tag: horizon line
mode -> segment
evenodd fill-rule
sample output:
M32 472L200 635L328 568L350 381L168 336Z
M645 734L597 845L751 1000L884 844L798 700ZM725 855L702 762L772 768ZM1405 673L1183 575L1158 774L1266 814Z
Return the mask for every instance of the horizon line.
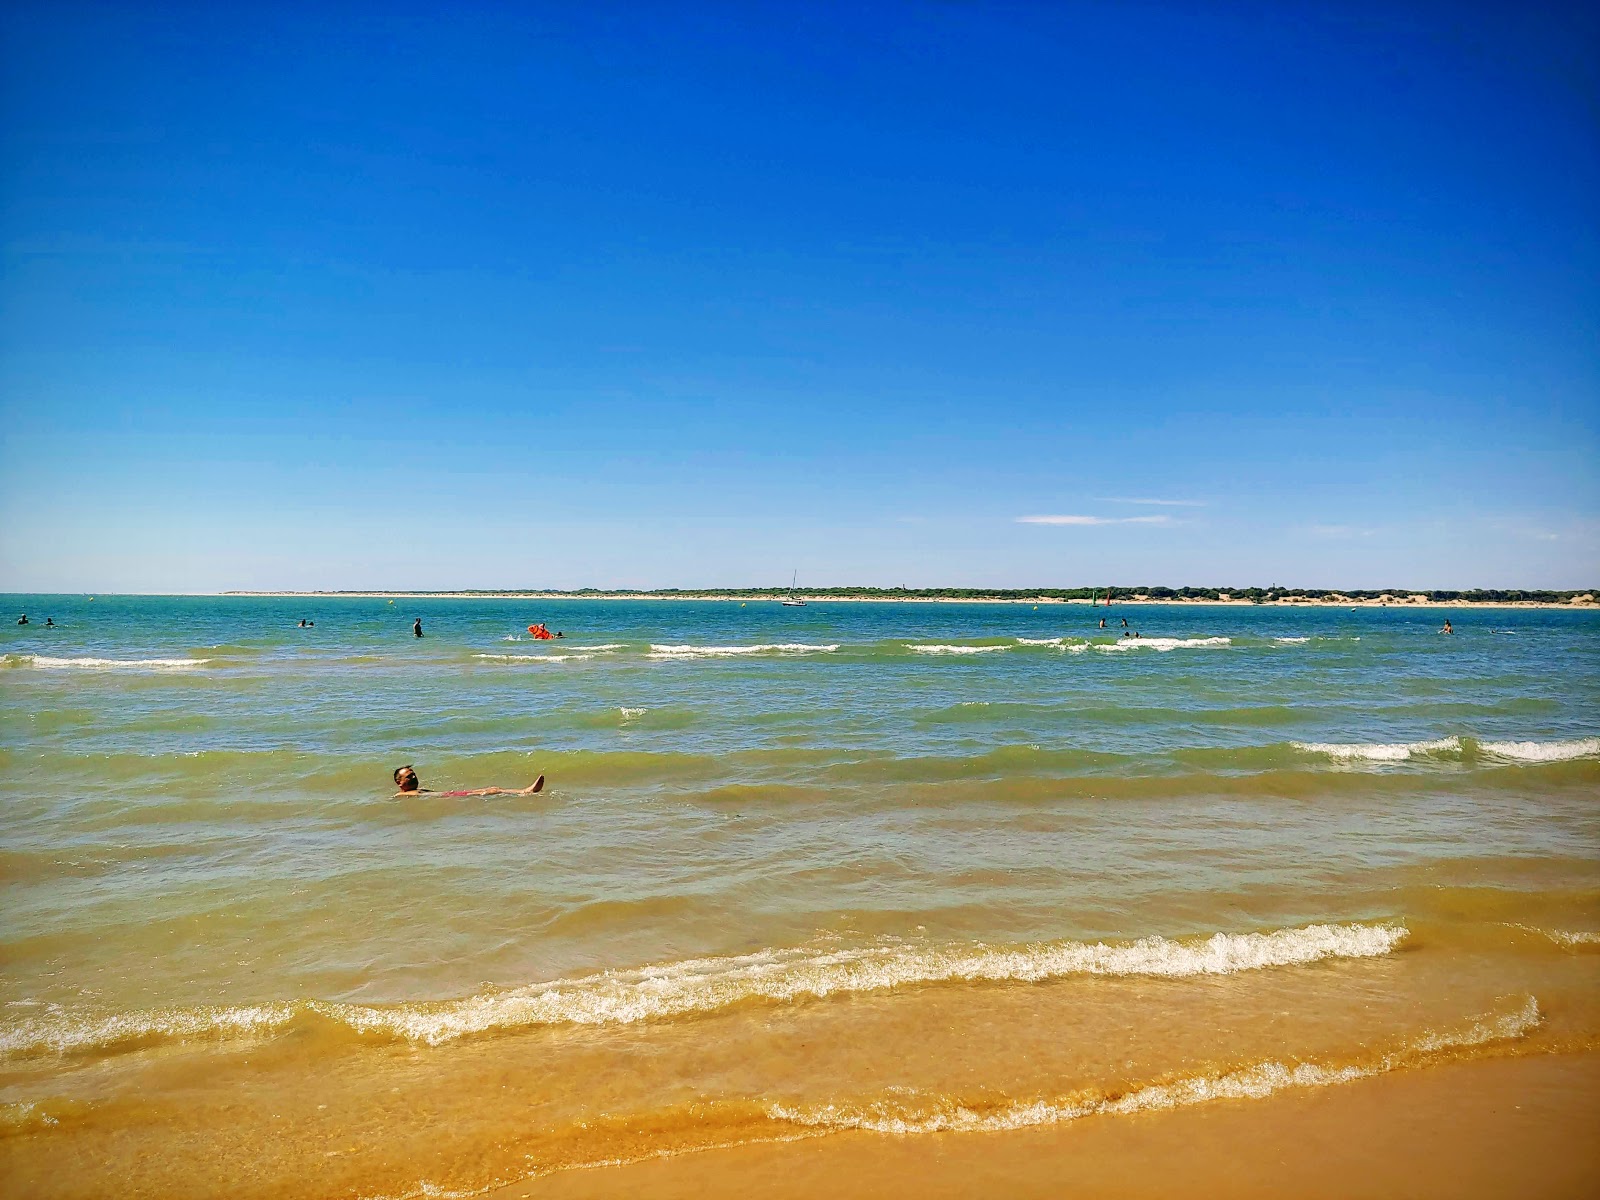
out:
M1571 596L1600 592L1600 586L1567 588L1537 587L1420 587L1402 586L1345 588L1313 586L1251 585L1045 585L1034 587L939 585L912 587L867 584L795 587L779 583L768 586L552 587L450 587L395 589L375 588L234 588L215 590L138 591L5 591L0 596L23 598L64 597L255 597L334 596L357 597L386 596L519 596L652 595L677 594L703 595L804 594L820 596L844 594L890 594L917 595L955 592L975 595L1052 596L1064 593L1122 593L1127 599L1136 594L1206 592L1233 594L1310 595L1364 597L1448 594L1525 593Z

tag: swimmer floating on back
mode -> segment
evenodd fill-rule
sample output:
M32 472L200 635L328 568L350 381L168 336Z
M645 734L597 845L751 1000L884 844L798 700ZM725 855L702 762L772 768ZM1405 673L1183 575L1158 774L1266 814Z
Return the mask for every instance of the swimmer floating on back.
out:
M407 765L396 769L393 773L395 783L399 789L394 798L411 795L432 795L442 797L469 797L499 795L527 795L541 792L545 784L545 776L541 774L529 787L522 789L506 789L497 787L437 792L420 787L420 781L412 766Z

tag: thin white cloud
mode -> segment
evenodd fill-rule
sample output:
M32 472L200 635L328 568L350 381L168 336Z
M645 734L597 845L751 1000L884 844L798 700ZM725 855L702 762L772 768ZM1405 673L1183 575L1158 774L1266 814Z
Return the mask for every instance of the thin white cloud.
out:
M1178 507L1205 507L1207 502L1182 499L1146 498L1109 497L1101 498L1101 502L1125 504Z
M1308 532L1314 537L1339 539L1371 536L1376 533L1377 529L1348 525L1314 525L1309 527Z
M1066 526L1095 526L1125 524L1167 525L1172 523L1171 517L1164 515L1125 517L1106 517L1086 515L1034 515L1015 518L1018 523Z

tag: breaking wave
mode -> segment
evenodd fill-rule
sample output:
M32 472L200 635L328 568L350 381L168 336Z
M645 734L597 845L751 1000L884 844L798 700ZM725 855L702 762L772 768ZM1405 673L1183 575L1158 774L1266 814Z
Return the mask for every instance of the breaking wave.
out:
M1462 747L1461 739L1456 736L1441 739L1404 743L1292 743L1295 749L1307 753L1321 755L1340 761L1398 762L1408 760L1415 756L1461 751Z
M1231 645L1232 639L1228 637L1215 636L1198 638L1125 638L1113 643L1094 645L1096 650L1112 652L1148 649L1164 652L1182 648L1221 647Z
M197 659L190 658L112 659L93 657L52 657L28 654L5 655L4 660L7 666L30 667L41 669L79 669L102 670L128 669L160 670L192 668L201 666L212 660L203 658Z
M906 648L914 653L934 655L973 655L1007 650L1011 648L1004 645L977 645L931 644L908 644Z
M593 653L560 653L529 655L478 653L472 657L483 660L512 663L517 662L557 663L569 661L585 661L595 657Z
M1502 742L1479 742L1479 748L1482 753L1511 760L1531 762L1550 762L1565 761L1600 754L1600 737L1542 742L1534 741Z
M683 659L728 657L748 655L798 655L816 653L831 653L840 650L840 644L820 644L787 643L783 644L761 644L749 646L708 646L652 644L646 657L654 659Z
M772 1119L830 1130L860 1129L886 1133L991 1132L1054 1124L1094 1115L1122 1115L1179 1108L1223 1099L1259 1099L1287 1089L1333 1086L1409 1067L1430 1065L1494 1043L1517 1041L1537 1029L1543 1020L1536 999L1529 995L1515 1011L1483 1016L1458 1029L1423 1035L1367 1060L1346 1063L1265 1061L1217 1073L1194 1074L1113 1093L1093 1088L1050 1100L966 1103L941 1097L920 1105L899 1092L865 1104L806 1106L772 1105L767 1112Z
M1218 933L1199 939L1144 938L1130 943L1089 943L1067 940L1006 948L977 943L937 946L894 940L854 949L819 950L815 946L765 950L747 955L683 960L556 981L449 1001L380 1006L318 1001L150 1010L101 1016L47 1015L0 1027L0 1056L82 1052L207 1037L274 1034L305 1020L331 1021L361 1035L434 1045L485 1032L551 1025L616 1025L708 1013L751 1001L782 1003L906 987L950 983L1035 982L1072 976L1193 977L1390 954L1409 934L1399 925L1317 924L1262 933Z

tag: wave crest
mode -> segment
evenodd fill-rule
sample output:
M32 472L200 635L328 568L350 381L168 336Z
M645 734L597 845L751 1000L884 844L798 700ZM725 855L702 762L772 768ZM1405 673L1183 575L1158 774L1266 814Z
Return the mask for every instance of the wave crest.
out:
M1217 933L1202 939L1147 938L1120 944L1061 941L998 949L981 943L933 946L894 940L860 948L820 951L815 946L765 950L749 955L685 960L554 981L452 1001L376 1006L321 1001L149 1011L93 1019L57 1015L28 1019L0 1030L0 1055L74 1052L205 1036L273 1033L303 1016L333 1021L357 1033L433 1045L484 1032L548 1025L614 1025L707 1013L754 1000L779 1003L941 983L1034 982L1078 975L1180 978L1313 963L1330 958L1365 958L1390 954L1409 933L1396 925L1320 924L1261 933Z
M1484 742L1479 744L1479 750L1488 755L1519 761L1538 762L1564 761L1600 754L1600 736L1576 739L1552 741Z
M93 657L52 657L29 654L5 655L4 660L8 666L29 667L41 669L78 669L101 670L130 669L163 670L199 667L212 660L204 658L196 659L190 658L112 659Z
M477 659L510 663L532 662L541 663L557 663L569 661L584 661L594 658L593 653L557 653L529 655L477 653L473 657Z
M1460 751L1463 746L1459 737L1453 737L1408 743L1291 743L1294 748L1306 753L1321 755L1341 761L1395 762L1408 760L1414 756Z
M1218 647L1232 645L1232 639L1224 636L1195 638L1125 638L1113 643L1095 645L1095 649L1102 651L1117 652L1139 649L1148 649L1164 652L1182 648Z
M1516 1011L1482 1016L1462 1028L1424 1035L1365 1062L1337 1063L1263 1061L1220 1073L1191 1075L1115 1093L1091 1089L1057 1099L1026 1102L970 1104L940 1099L920 1106L898 1094L861 1105L786 1106L777 1103L767 1110L771 1119L830 1130L858 1129L899 1134L950 1132L993 1132L1060 1123L1092 1115L1122 1115L1179 1108L1221 1099L1259 1099L1287 1089L1329 1086L1442 1060L1494 1043L1521 1040L1543 1023L1536 999L1529 995Z
M730 657L748 655L796 655L816 653L831 653L840 650L840 644L807 644L803 643L761 644L749 646L707 646L652 644L646 657L653 659L684 659Z

